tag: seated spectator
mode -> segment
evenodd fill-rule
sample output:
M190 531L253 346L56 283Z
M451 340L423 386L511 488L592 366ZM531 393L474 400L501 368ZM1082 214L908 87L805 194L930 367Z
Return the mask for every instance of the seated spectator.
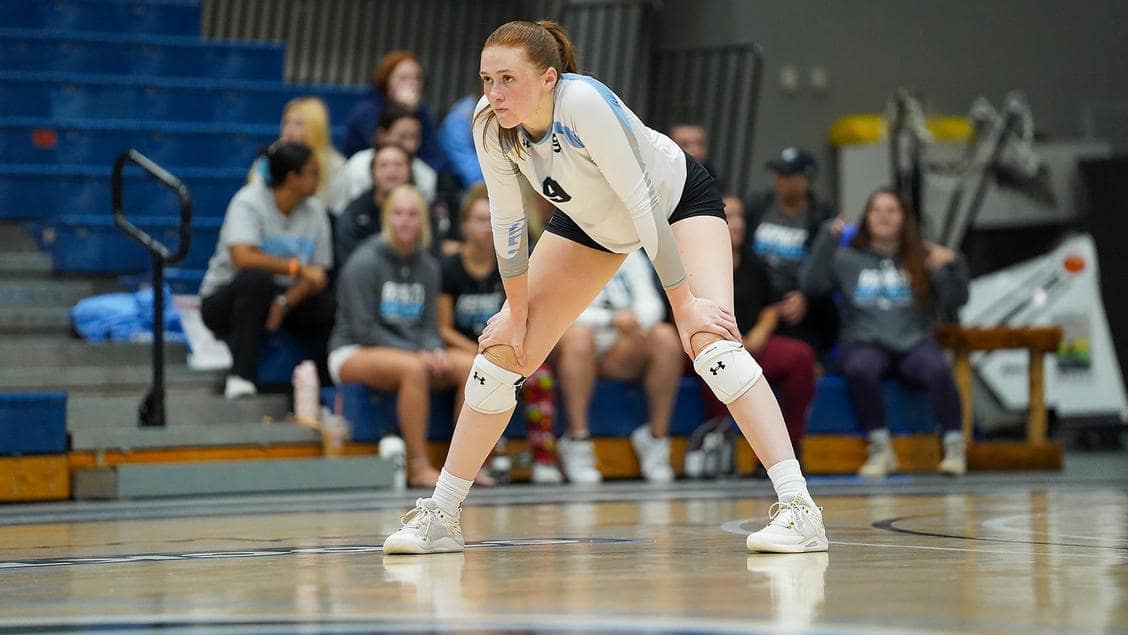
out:
M472 120L474 111L481 95L476 94L463 97L454 103L442 121L438 134L440 145L450 162L450 167L458 177L462 188L469 189L483 181L483 174L477 158L476 150L472 136Z
M433 487L439 477L426 452L431 389L456 388L455 415L461 409L464 385L472 365L473 355L461 350L444 348L437 324L436 305L440 282L439 263L426 251L431 239L426 203L414 187L405 184L392 191L382 205L382 232L362 242L348 259L338 278L338 312L330 343L329 370L335 383L360 383L376 390L397 392L397 417L406 447L408 483L413 487ZM487 475L478 484L489 484Z
M468 192L463 202L460 217L462 233L465 239L457 253L444 257L442 265L442 290L438 302L438 316L440 332L447 346L463 351L472 356L478 352L478 340L489 318L497 313L506 299L494 249L488 196L484 185L479 184ZM533 457L532 482L540 484L562 483L563 478L555 463L555 440L553 427L555 402L543 403L543 399L537 399L537 416L528 418L528 438ZM529 397L529 392L536 390L542 381L552 381L547 363L530 377L523 387L523 397Z
M856 234L846 247L836 246L845 223L840 219L827 221L818 234L810 258L800 273L804 291L817 296L839 290L842 304L841 366L856 415L868 432L867 459L858 474L877 478L898 469L886 423L880 382L888 374L927 390L931 411L942 427L944 452L940 471L955 476L966 472L965 443L961 429L960 401L950 366L932 335L936 316L958 309L968 298L968 268L963 258L948 248L924 242L907 207L895 191L883 187L870 196Z
M399 186L412 183L412 175L410 169L410 155L396 144L381 147L373 153L368 165L370 173L370 185L349 203L336 226L335 248L337 266L343 266L357 245L367 238L380 232L381 226L380 221L382 208L389 194Z
M382 113L374 135L371 147L353 154L346 163L342 172L343 188L349 201L353 200L372 185L371 161L376 149L388 145L398 145L411 155L411 170L414 183L429 205L435 201L437 176L434 170L425 162L416 156L420 146L421 123L417 113L396 105L389 105Z
M417 111L422 125L421 145L417 155L437 172L445 171L447 161L438 143L436 125L428 107L422 100L424 85L423 69L415 55L409 51L393 50L384 55L372 72L372 93L355 107L348 117L346 135L342 150L347 157L371 146L376 127L383 109L393 102L411 111Z
M669 136L684 151L695 159L714 179L717 183L718 190L724 191L722 174L709 162L709 151L708 134L703 124L693 121L683 121L672 124L669 129Z
M341 177L345 159L333 146L330 139L330 121L328 111L323 101L316 97L299 97L290 101L284 109L281 123L280 140L309 146L313 151L319 166L319 178L316 196L326 209L338 215L349 200L344 191L344 183ZM264 180L270 173L264 159L259 158L249 176L249 181Z
M778 307L780 320L777 330L779 334L800 339L808 343L820 358L825 357L833 346L838 335L838 314L831 297L811 298L800 289L798 272L822 223L835 216L834 209L815 200L812 187L817 171L816 161L807 151L789 146L777 157L766 165L774 174L774 185L771 191L753 198L746 210L747 223L746 243L768 267L774 293L782 298Z
M745 224L743 204L737 196L727 196L723 198L732 243L734 272L734 311L745 346L762 367L765 377L780 395L781 409L795 452L799 452L801 438L805 429L807 413L813 399L815 390L815 359L813 349L801 340L779 335L775 331L778 320L777 296L773 294L766 267L745 245ZM710 417L728 416L727 410L709 389L704 389L702 392Z
M228 207L216 249L201 285L201 316L206 326L218 337L227 341L233 355L233 368L226 381L225 396L233 398L256 393L258 348L263 333L283 327L312 343L322 383L328 384L325 352L335 310L334 297L326 292L327 272L333 261L328 217L321 202L313 196L317 188L319 173L318 159L307 145L278 141L265 152L268 180L247 184L236 193Z
M571 482L596 484L602 477L596 465L589 430L588 413L597 377L604 377L620 381L642 381L646 395L650 422L631 433L631 442L638 456L643 476L649 481L668 482L675 478L669 460L669 424L682 372L684 355L678 333L674 327L662 321L663 305L652 279L652 270L644 253L637 250L627 257L621 268L591 304L561 338L556 351L561 390L567 412L568 431L558 444L563 471Z

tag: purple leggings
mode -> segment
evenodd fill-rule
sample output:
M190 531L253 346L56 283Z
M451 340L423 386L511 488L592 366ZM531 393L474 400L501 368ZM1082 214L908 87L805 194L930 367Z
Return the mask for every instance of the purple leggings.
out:
M961 409L959 397L952 372L944 355L935 342L926 340L901 354L876 345L853 343L843 344L840 349L840 361L843 374L847 380L850 397L858 419L868 431L886 428L885 410L881 387L882 378L894 376L914 387L925 389L934 416L940 424L944 432L961 430Z

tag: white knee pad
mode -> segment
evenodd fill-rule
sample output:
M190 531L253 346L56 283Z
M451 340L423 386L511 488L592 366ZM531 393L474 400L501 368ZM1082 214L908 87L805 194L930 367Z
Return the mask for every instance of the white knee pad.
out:
M474 359L472 368L465 387L465 403L475 411L485 414L496 414L503 413L515 407L517 402L517 394L525 378L519 374L496 365L483 355L479 353Z
M700 351L694 360L694 369L704 380L719 400L726 405L734 401L746 392L763 374L763 370L741 343L725 340L720 340L710 344Z

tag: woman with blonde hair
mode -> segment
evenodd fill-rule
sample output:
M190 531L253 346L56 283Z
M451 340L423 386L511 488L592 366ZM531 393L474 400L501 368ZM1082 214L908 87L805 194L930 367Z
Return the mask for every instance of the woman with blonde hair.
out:
M332 213L339 214L348 202L342 183L339 177L345 160L332 144L330 119L327 107L321 99L313 96L306 96L291 100L284 109L282 123L282 139L301 141L313 149L320 169L320 180L316 195Z
M281 120L279 140L292 143L300 143L312 149L318 168L318 186L315 196L334 215L340 214L347 202L345 185L340 176L345 162L344 158L331 143L329 112L320 97L304 96L290 100L284 107ZM247 181L255 181L266 176L266 165L261 160L256 163Z
M328 370L335 383L360 383L376 390L397 392L397 417L407 450L409 484L414 487L433 487L439 475L428 458L426 439L431 388L456 388L455 410L461 409L462 387L470 370L473 354L444 347L437 320L437 301L440 288L440 269L437 260L426 251L432 239L427 205L415 186L401 185L388 194L381 211L382 232L362 242L345 264L338 277L338 307L335 326L329 344Z
M486 39L479 62L484 94L474 119L474 141L490 196L491 224L507 302L484 328L465 393L465 404L433 496L421 499L403 518L403 527L385 540L384 554L463 551L460 510L475 475L504 429L516 404L516 388L540 365L564 333L616 273L630 252L642 247L651 260L670 302L683 349L694 360L694 369L728 409L766 468L779 500L770 509L770 524L745 539L749 550L791 553L828 550L821 510L810 496L776 401L759 365L744 348L733 312L732 256L721 196L710 174L668 137L646 126L610 89L591 77L578 74L574 48L562 25L548 21L503 24ZM557 208L530 258L526 226L532 207L520 196L523 179Z

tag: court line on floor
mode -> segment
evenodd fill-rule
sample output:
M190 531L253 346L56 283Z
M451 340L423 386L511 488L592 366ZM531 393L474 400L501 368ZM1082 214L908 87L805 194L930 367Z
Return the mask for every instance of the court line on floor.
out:
M410 507L416 497L430 493L424 490L384 491L370 492L322 492L303 494L271 494L247 496L222 496L203 498L114 501L74 501L0 507L0 526L68 522L128 521L185 517L210 517L308 512L359 512ZM682 481L665 486L634 482L605 483L599 486L546 486L518 485L486 490L476 490L469 506L526 505L636 501L641 497L648 500L755 499L773 500L774 494L768 481L742 479L730 481ZM987 492L1085 488L1121 491L1127 482L1122 478L1082 482L1044 477L1032 480L1020 480L1011 476L975 476L956 481L938 477L904 475L876 483L853 477L814 477L809 479L816 496L938 496Z
M1079 557L1084 557L1105 560L1109 559L1107 554L1059 554L1044 552L1028 553L1030 552L994 550L980 548L958 547L945 547L909 544L883 543L869 543L829 540L829 544L834 545L930 550L985 553L1008 555L1037 555ZM721 529L725 532L742 535L746 535L754 528L758 527L753 519L729 521L721 525ZM1073 545L1058 545L1054 543L1032 543L1015 541L1010 544L1043 544L1053 546L1075 546Z
M906 516L877 521L871 524L873 528L897 533L922 536L1009 544L1021 544L1071 547L1091 549L1105 549L1117 551L1128 551L1128 547L1097 545L1090 545L1060 542L1012 539L988 537L971 536L907 529L895 525L898 521L921 518L929 518L928 514L923 516Z
M491 615L466 615L447 617L435 615L400 615L312 616L290 619L277 615L216 616L212 621L198 614L171 614L148 617L139 615L12 619L0 621L0 632L23 628L97 628L101 630L145 627L219 629L238 627L292 627L297 632L307 632L309 628L331 630L360 627L387 632L459 632L496 629L536 632L577 630L584 632L739 633L844 635L909 633L920 635L948 632L914 628L909 629L870 624L850 625L818 623L805 625L735 616L727 618L710 615L664 615L658 619L653 615L556 615L541 613L499 613Z
M1023 535L1046 535L1047 531L1039 531L1029 527L1014 527L1008 526L1009 523L1018 520L1032 520L1038 517L1049 519L1062 514L1076 515L1076 511L1072 509L1033 513L1018 514L985 520L981 523L986 528L1001 532ZM1056 537L1063 538L1102 541L1110 541L1128 542L1128 537L1111 538L1100 536L1056 533ZM1093 515L1090 511L1087 516L1091 517Z
M1098 554L1061 554L1046 552L1033 552L1009 551L962 547L945 547L921 545L874 543L867 543L830 540L831 545L910 549L963 552L998 554L1013 556L1017 555L1030 556L1044 556L1077 558L1081 557L1107 561L1109 556Z
M384 548L379 544L351 545L297 546L279 548L265 548L249 550L228 550L216 549L198 552L147 553L94 556L66 556L47 558L30 558L0 561L0 570L14 571L50 567L68 567L94 565L127 564L174 561L272 557L286 556L343 555L382 553ZM485 549L639 543L641 539L633 538L585 537L578 538L501 539L472 542L466 544L467 549Z

